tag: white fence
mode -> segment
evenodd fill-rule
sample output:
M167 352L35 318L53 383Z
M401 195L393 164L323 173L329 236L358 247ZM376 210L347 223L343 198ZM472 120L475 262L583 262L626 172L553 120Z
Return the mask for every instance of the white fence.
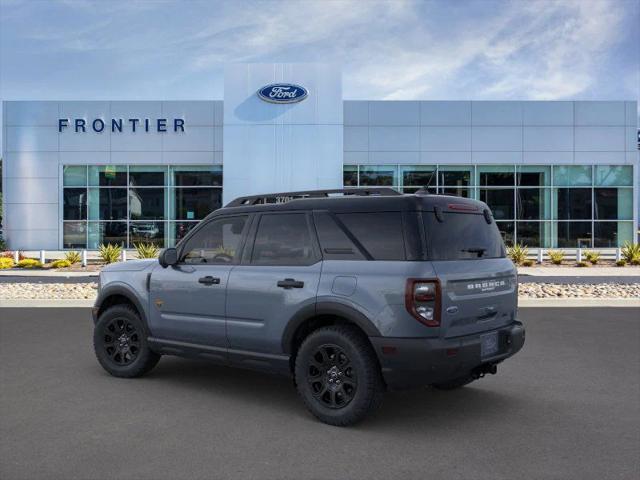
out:
M596 251L601 254L600 259L614 261L618 260L622 257L620 248L584 249L556 248L552 249L534 248L530 248L528 252L528 258L537 262L550 261L548 254L549 251L562 251L564 254L564 260L577 262L583 260L585 252L592 251ZM19 253L29 258L37 258L43 263L54 260L64 258L68 251L14 251L14 259L17 263ZM98 251L94 250L81 250L82 265L85 266L91 261L100 259ZM129 259L137 259L136 250L122 250L121 257L121 261L125 261Z

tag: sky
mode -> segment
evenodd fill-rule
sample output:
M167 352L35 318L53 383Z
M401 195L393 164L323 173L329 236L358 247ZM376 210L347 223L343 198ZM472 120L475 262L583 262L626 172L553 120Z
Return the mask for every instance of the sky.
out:
M522 99L529 100L590 99L638 99L640 87L640 0L479 0L417 1L391 0L257 1L69 0L0 0L0 99L90 100L95 99L222 99L223 65L229 62L332 62L342 65L344 99Z

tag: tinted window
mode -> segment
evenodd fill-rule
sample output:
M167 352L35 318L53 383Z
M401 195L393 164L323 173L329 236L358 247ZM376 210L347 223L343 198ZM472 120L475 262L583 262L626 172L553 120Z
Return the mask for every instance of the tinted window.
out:
M309 265L316 261L306 216L303 212L294 214L266 214L261 217L254 244L251 263L261 265Z
M406 260L401 212L377 212L375 213L358 213L338 214L337 217L374 260Z
M226 264L235 262L238 256L238 251L243 230L248 216L235 216L211 221L198 231L188 240L182 251L183 262L189 264Z
M365 258L357 247L353 243L342 229L337 224L334 219L329 213L322 212L320 213L315 213L314 217L316 229L320 242L323 258L327 260L364 260Z
M65 188L63 191L64 200L63 215L64 220L83 220L87 218L87 188Z
M487 258L497 258L505 256L502 238L494 220L488 225L483 215L460 213L443 213L443 222L438 221L432 211L423 214L429 249L429 255L432 260L453 260Z

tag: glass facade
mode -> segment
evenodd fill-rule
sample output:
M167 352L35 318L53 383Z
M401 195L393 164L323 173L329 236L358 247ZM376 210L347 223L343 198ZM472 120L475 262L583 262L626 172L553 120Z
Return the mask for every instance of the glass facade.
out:
M633 241L633 169L631 165L344 165L344 187L389 186L405 193L412 193L424 186L432 193L452 195L478 199L489 205L506 244L522 243L530 247L557 248L606 248L622 246L625 241Z
M138 165L69 165L63 167L63 247L96 249L102 243L115 243L131 249L137 243L153 243L161 247L174 245L200 220L212 211L222 206L222 167L207 165L172 166Z

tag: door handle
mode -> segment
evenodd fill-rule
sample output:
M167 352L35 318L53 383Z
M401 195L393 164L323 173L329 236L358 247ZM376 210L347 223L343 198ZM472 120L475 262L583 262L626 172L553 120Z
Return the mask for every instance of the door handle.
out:
M198 282L202 284L209 285L216 285L220 284L220 278L210 276L206 276L199 279Z
M298 281L294 279L290 278L286 278L283 280L281 280L277 282L277 286L281 288L289 289L294 288L303 288L304 286L304 282L302 281Z

